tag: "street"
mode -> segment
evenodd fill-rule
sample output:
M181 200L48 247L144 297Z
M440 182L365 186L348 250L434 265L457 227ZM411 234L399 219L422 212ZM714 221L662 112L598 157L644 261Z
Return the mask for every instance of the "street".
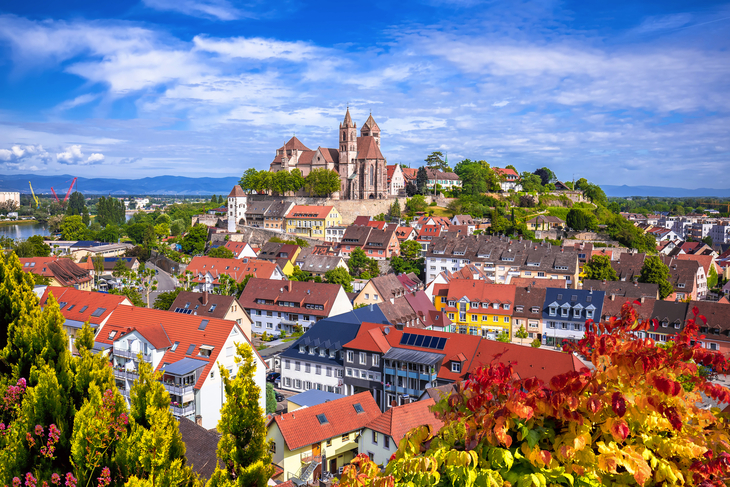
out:
M176 288L176 279L167 273L160 269L150 262L147 262L146 267L157 271L156 279L158 280L157 291L150 292L150 308L153 305L155 300L160 293L172 291ZM146 299L144 295L142 299Z

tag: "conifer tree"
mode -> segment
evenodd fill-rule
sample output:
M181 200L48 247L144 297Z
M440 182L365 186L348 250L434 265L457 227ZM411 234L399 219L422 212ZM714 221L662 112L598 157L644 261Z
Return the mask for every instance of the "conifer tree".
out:
M231 380L228 370L221 366L220 373L225 385L226 401L221 410L221 415L217 428L222 435L218 445L217 455L224 467L217 466L207 485L209 487L229 486L252 487L264 487L273 473L269 444L266 439L266 429L263 412L259 402L260 389L254 381L255 365L251 348L246 344L237 343L236 363L239 367L235 378Z

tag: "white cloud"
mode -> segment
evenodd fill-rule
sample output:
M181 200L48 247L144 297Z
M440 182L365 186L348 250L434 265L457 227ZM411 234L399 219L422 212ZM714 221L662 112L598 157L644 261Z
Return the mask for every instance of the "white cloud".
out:
M100 94L85 94L76 97L70 100L65 101L59 104L54 109L58 111L63 111L71 109L82 105L87 104L99 98Z
M494 107L503 107L509 104L510 102L506 100L504 100L499 102L495 102L491 105Z
M255 37L251 38L237 37L226 39L211 38L204 36L194 36L193 41L196 50L209 52L232 58L243 58L259 60L276 59L283 59L295 62L299 62L326 55L327 50L302 41L290 42Z
M143 0L143 3L148 7L159 10L166 11L175 11L187 15L197 17L210 18L227 21L239 19L245 16L243 12L236 8L227 0Z
M99 153L93 153L87 158L82 151L81 145L71 145L63 152L55 154L59 163L67 165L91 165L98 164L104 161L105 158L103 154Z
M27 145L23 146L19 145L14 145L9 149L0 149L0 161L8 163L17 163L29 158L36 158L43 162L47 162L50 157L47 151L43 149L43 145Z

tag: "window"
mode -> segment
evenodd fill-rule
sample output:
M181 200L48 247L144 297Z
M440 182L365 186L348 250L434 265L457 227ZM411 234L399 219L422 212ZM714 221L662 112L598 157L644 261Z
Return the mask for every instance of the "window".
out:
M328 377L332 377L332 367L327 367L326 370L326 374Z
M378 299L378 295L377 294L373 294L373 299L376 300Z
M378 444L378 434L376 431L372 431L372 443L376 445Z
M506 323L509 323L509 317L505 316L503 320L505 324Z
M549 310L549 315L552 316L556 316L557 311L557 307L550 307Z
M270 453L275 454L276 452L276 444L275 442L271 442L270 451Z
M199 350L199 355L202 356L206 357L210 357L212 352L214 349L214 347L205 345L201 345L200 349Z
M178 347L180 342L178 341L176 341L171 348L170 352L175 352L177 348ZM232 348L234 347L229 347ZM116 333L115 331L114 333Z
M347 434L343 434L341 437L341 441L344 442L345 442L349 441L350 437L350 435L348 432Z
M284 379L285 386L287 387L291 387L291 379L292 378L286 377Z
M311 364L307 363L305 363L305 373L311 373Z
M329 423L328 419L327 419L325 414L320 414L316 415L316 417L319 422L320 425L327 424Z
M353 406L356 412L356 413L361 414L359 413L364 413L364 409L361 405L360 403L355 403Z
M309 381L305 381L304 384L304 388L305 390L309 390L312 389L312 383Z
M347 361L352 363L353 361L354 363L354 351L347 351Z
M499 317L497 316L493 316L493 322L497 322L499 321Z
M315 365L315 374L317 375L321 375L321 365Z
M305 353L305 346L302 344L300 344L299 347L299 353Z
M100 317L106 310L106 308L97 308L91 315L91 316L96 317ZM62 305L61 309L63 307ZM65 302L64 305L65 307Z
M75 304L70 305L67 309L67 311L71 311L75 306Z
M384 443L384 447L385 449L389 449L390 447L390 437L386 435L383 436Z
M359 362L361 365L365 365L367 362L367 354L364 352L360 352L359 355Z
M289 359L285 359L284 362L284 368L286 369L290 369L290 361Z
M186 355L191 355L195 347L195 344L190 344L186 353Z
M366 293L365 295L365 299L369 299L369 293Z
M452 362L451 365L451 371L456 373L460 373L461 371L461 363L459 362Z
M379 366L379 355L375 354L373 354L372 359L372 366L376 367Z
M299 379L295 379L294 383L295 385L294 387L297 389L301 389L301 380Z
M594 311L592 310L586 310L586 318L589 319L593 319Z
M298 361L295 361L295 369L296 371L300 371L301 365L302 364Z

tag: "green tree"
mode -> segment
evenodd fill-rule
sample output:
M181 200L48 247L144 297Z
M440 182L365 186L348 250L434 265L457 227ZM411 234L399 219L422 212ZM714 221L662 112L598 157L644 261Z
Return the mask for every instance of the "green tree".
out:
M277 404L275 392L273 384L267 381L266 388L266 413L271 414L275 413L277 408Z
M256 366L253 359L253 352L247 344L236 343L237 351L236 362L239 367L235 379L230 379L229 371L221 365L220 374L224 384L226 401L221 409L221 415L217 429L221 436L218 444L217 455L220 462L217 466L207 485L211 487L227 486L252 487L265 487L274 472L269 451L269 445L266 439L266 428L263 412L259 403L260 388L256 384L253 379Z
M64 217L61 226L62 240L82 240L85 238L87 229L83 222L82 217L78 215L73 216L68 216Z
M702 242L711 247L713 246L713 241L710 235L707 236L701 239L701 243Z
M163 292L158 295L154 301L153 308L163 310L169 310L177 297L182 290L182 288L177 288L172 291Z
M596 230L598 227L597 219L590 211L578 208L571 208L567 214L566 219L566 224L575 231L592 230Z
M46 244L42 236L38 235L34 235L16 245L11 244L10 248L13 248L18 257L24 258L33 257L46 257L51 254L51 250L50 246Z
M428 193L428 175L425 167L419 167L417 173L416 182L416 186L419 194L423 195Z
M422 250L420 245L417 241L408 240L400 244L400 255L393 256L390 260L391 266L397 274L413 272L421 278L424 274L424 260L421 256L421 252Z
M221 258L234 258L233 252L224 246L221 246L210 249L207 254L208 257Z
M541 192L543 189L542 182L541 178L537 175L532 173L527 172L523 172L520 176L520 183L522 187L524 192Z
M401 210L399 200L396 198L392 205L390 206L388 214L389 218L395 220L395 219L399 219L401 216Z
M718 282L718 274L716 270L714 262L710 264L710 269L707 278L707 285L708 289L711 289L717 286Z
M77 191L76 191L71 194L69 199L67 203L66 215L71 216L82 215L87 210L83 194Z
M497 337L496 340L503 343L510 343L511 341L509 333L505 332L501 332Z
M154 269L148 268L143 264L141 264L136 271L131 271L129 274L132 284L143 292L146 299L146 306L150 308L150 298L149 296L150 292L157 290L158 281L156 278L156 272Z
M326 272L324 278L327 283L338 284L342 285L345 291L349 293L353 292L352 281L352 277L346 269L341 267L337 267Z
M517 332L515 332L515 337L520 339L520 344L522 344L524 339L529 337L529 335L524 326L522 324Z
M452 171L447 162L444 155L441 151L434 151L426 157L425 162L427 166L438 169L444 172L450 172Z
M350 257L347 263L352 275L358 277L365 279L379 276L379 268L377 263L374 259L368 258L363 250L359 247L350 252ZM367 277L366 277L362 274L367 274Z
M558 180L555 175L548 167L544 167L537 170L532 173L540 177L542 186L546 186L547 184Z
M340 178L338 173L332 170L328 170L323 168L312 170L304 180L304 188L308 191L310 196L325 197L329 197L333 193L340 190Z
M597 255L590 258L583 267L584 279L595 280L617 281L618 279L617 275L611 264L610 258L605 255Z
M244 172L239 184L244 191L250 193L256 191L258 186L259 175L259 171L253 168L249 168Z
M664 299L673 292L673 285L669 282L670 274L669 268L664 264L659 256L647 256L644 261L638 281L642 283L653 283L658 285L659 289L660 299Z
M416 195L406 200L405 208L406 212L412 215L418 212L422 212L426 210L427 204L424 196L420 195Z
M181 245L183 253L190 254L202 254L205 248L208 236L208 227L199 223L192 227L184 237Z
M100 241L104 242L115 243L119 240L120 232L118 227L112 224L108 224L105 228L98 232L96 237Z
M124 287L120 289L112 289L107 292L110 294L125 296L129 299L133 306L142 307L146 307L146 304L141 295L135 288L129 287Z
M604 206L608 206L608 200L606 195L604 191L599 186L594 184L589 183L581 188L583 190L584 196L588 197L594 204Z
M487 162L482 160L478 161L474 161L469 159L465 159L456 164L455 171L462 181L462 194L466 195L475 196L492 191L496 191L500 189L498 178Z

